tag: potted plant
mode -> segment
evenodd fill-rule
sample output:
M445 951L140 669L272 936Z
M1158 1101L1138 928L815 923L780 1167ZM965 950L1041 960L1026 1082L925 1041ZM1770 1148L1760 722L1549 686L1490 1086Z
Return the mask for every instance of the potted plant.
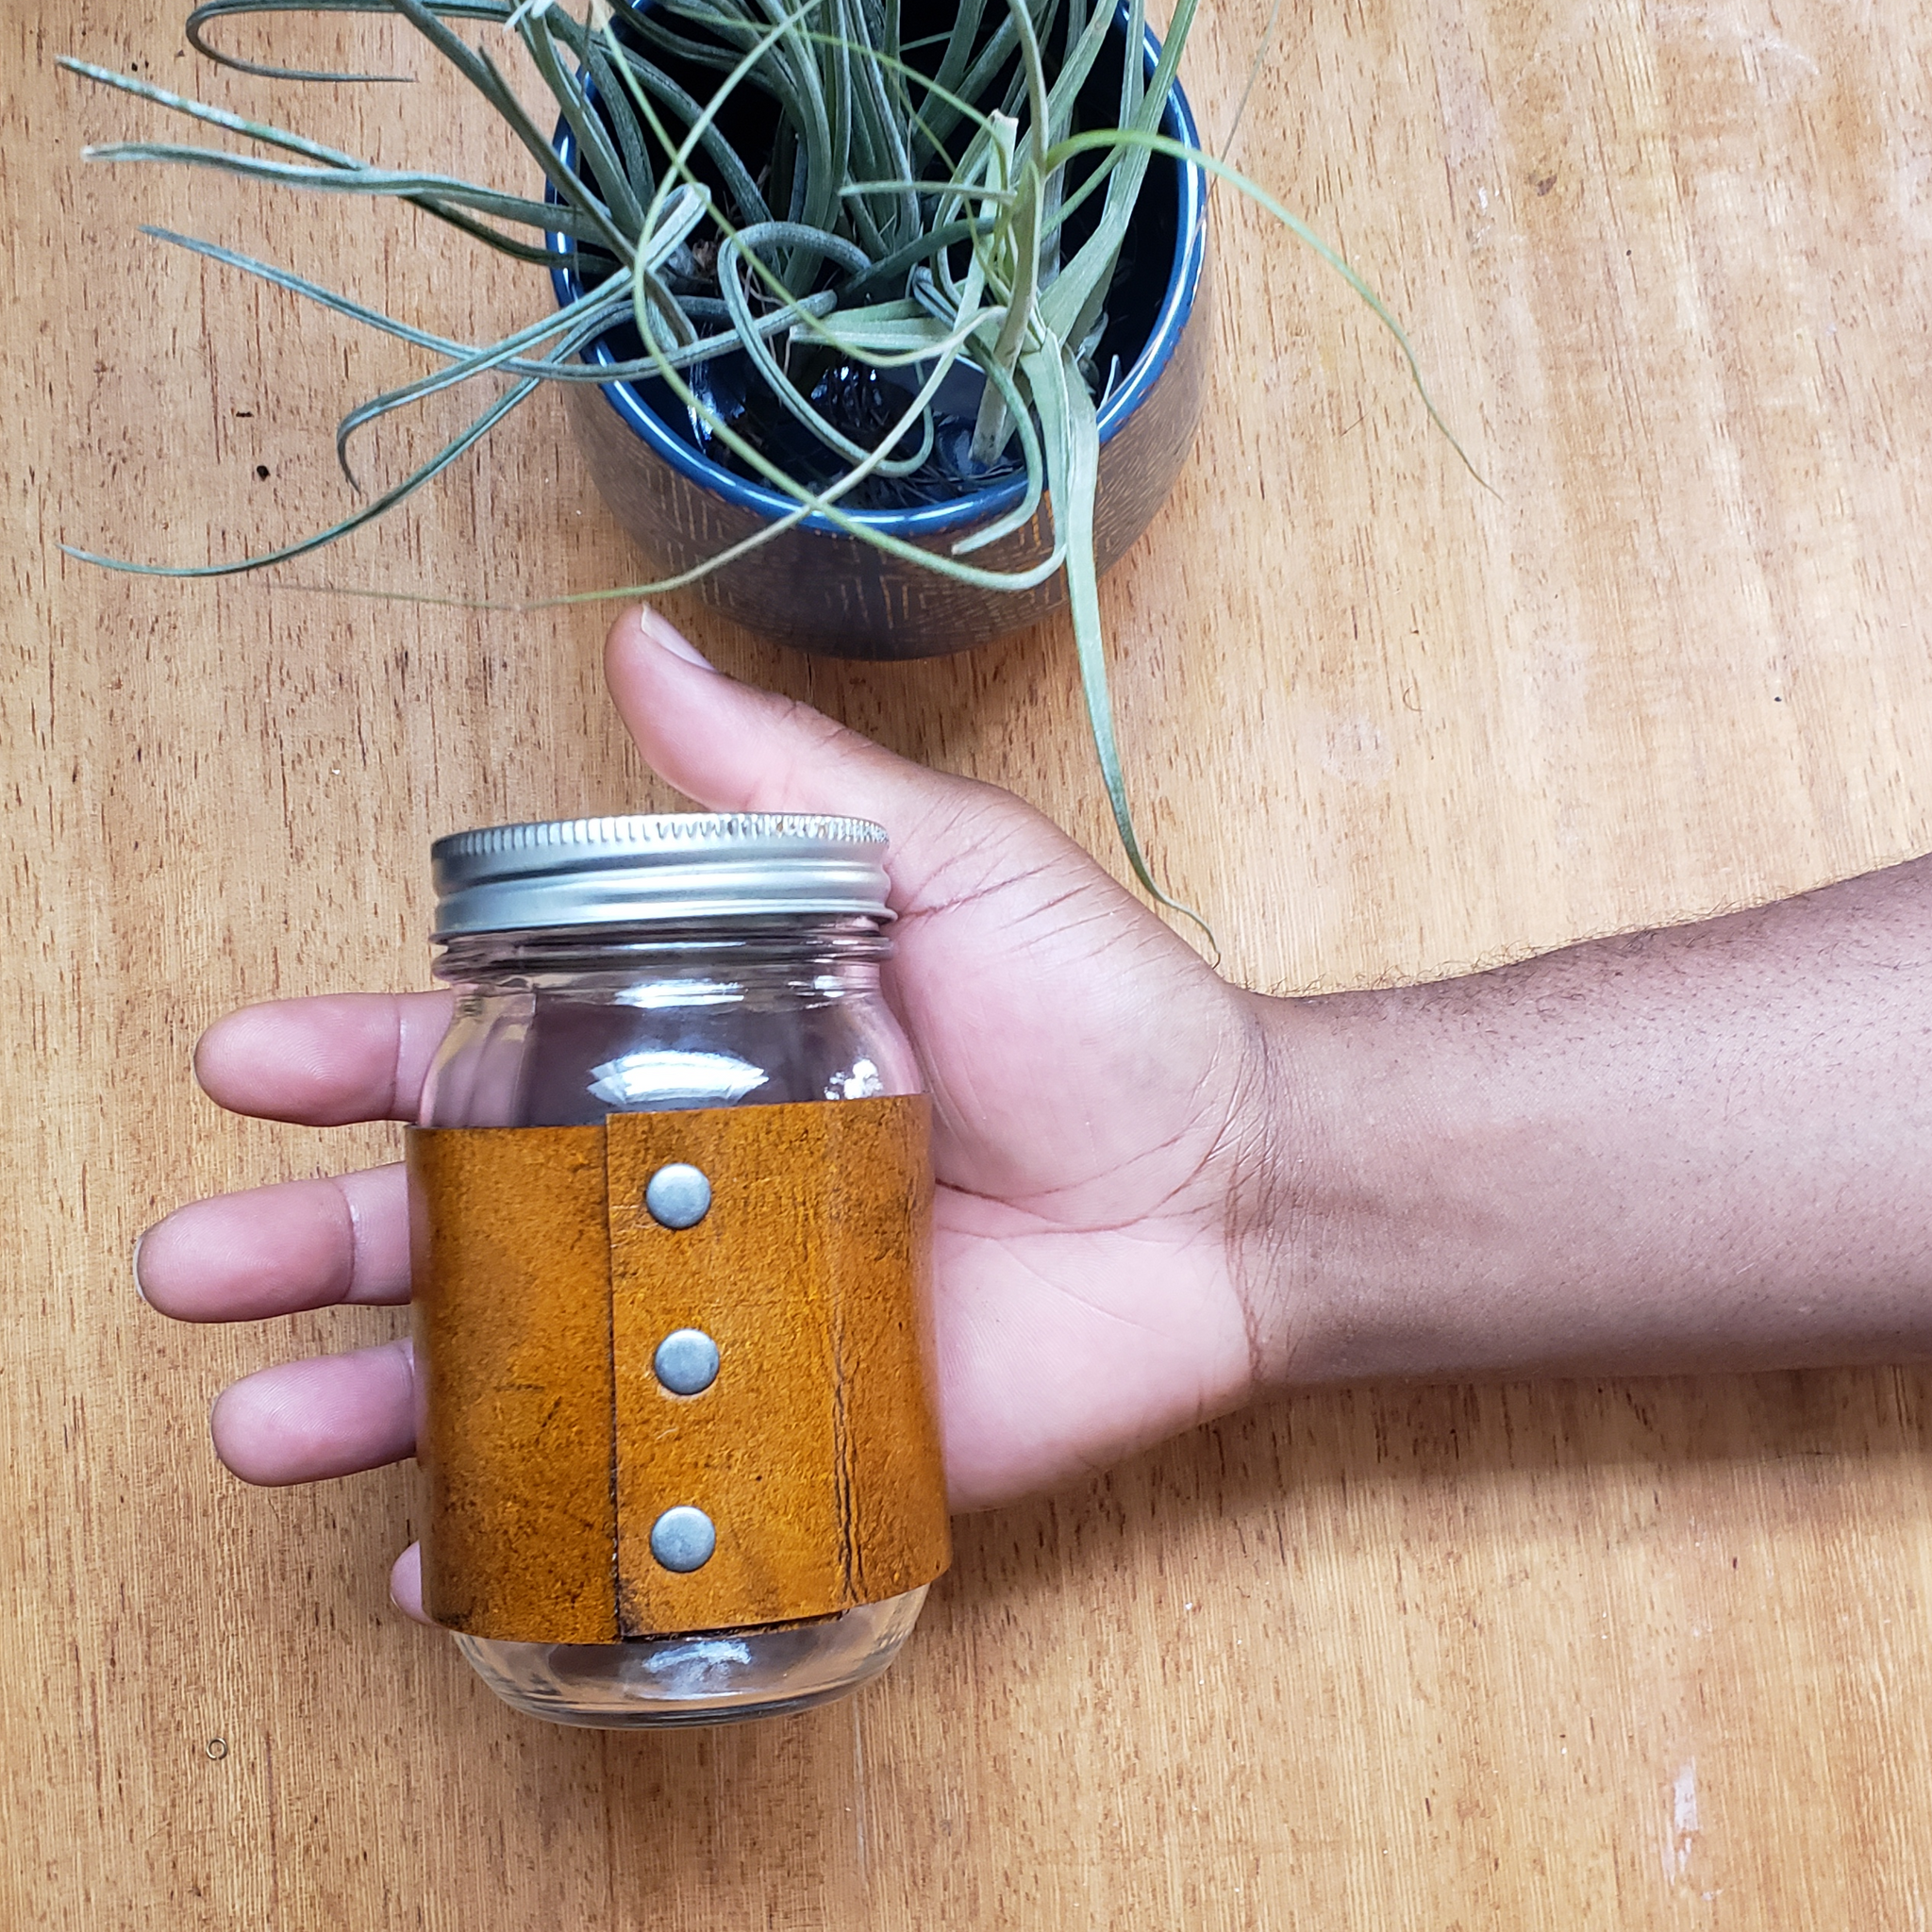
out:
M1097 581L1158 509L1185 456L1198 411L1207 333L1202 300L1207 177L1232 178L1324 257L1390 327L1421 385L1407 341L1364 281L1281 205L1201 151L1174 75L1199 0L1178 0L1162 44L1129 0L592 0L582 21L549 0L208 0L189 17L190 42L225 64L288 79L344 78L246 63L210 45L208 29L231 15L297 11L400 14L502 114L543 175L541 198L427 173L377 170L341 151L75 59L71 70L279 153L138 142L89 151L99 159L173 161L331 192L399 197L554 283L556 308L494 344L471 346L408 326L269 263L164 230L150 231L417 344L441 366L345 415L337 441L345 474L355 432L384 413L461 382L492 376L501 392L430 461L326 530L235 563L180 569L74 553L111 567L189 577L254 569L317 549L391 509L453 462L545 381L568 386L574 426L601 491L653 565L654 579L611 596L693 585L741 621L808 648L858 657L909 657L959 648L1069 606L1093 734L1124 848L1138 879L1162 904L1132 829L1110 719ZM456 30L479 22L513 37L552 98L554 133L534 117L491 54Z

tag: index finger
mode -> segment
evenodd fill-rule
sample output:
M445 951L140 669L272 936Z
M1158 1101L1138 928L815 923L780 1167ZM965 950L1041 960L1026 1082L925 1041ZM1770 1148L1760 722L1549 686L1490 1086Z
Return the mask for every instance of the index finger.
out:
M304 1124L327 1125L382 1120L412 1121L417 1119L425 1078L449 1024L454 994L441 992L327 995L263 1003L227 1015L204 1033L193 1056L196 1077L208 1096L232 1112Z

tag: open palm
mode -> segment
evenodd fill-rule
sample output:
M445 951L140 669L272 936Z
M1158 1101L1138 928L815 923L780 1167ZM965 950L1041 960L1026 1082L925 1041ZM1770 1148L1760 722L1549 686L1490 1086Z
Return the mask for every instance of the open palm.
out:
M1044 1487L1241 1402L1254 1386L1253 1349L1230 1248L1254 1164L1243 1124L1257 1119L1266 1061L1255 1002L1224 982L1044 819L1008 793L902 761L805 708L738 684L703 666L659 618L634 612L612 630L606 669L619 708L652 767L708 808L867 816L889 830L894 951L885 984L917 1053L934 1103L940 1417L954 1503L971 1508ZM163 1311L195 1321L254 1319L341 1301L400 1301L408 1297L408 1248L401 1171L391 1168L192 1203L144 1237L137 1268L143 1293ZM448 1012L447 994L341 996L258 1006L220 1022L200 1043L196 1073L212 1098L235 1110L310 1124L410 1118ZM413 1449L412 1366L407 1342L266 1370L226 1391L213 1415L217 1451L244 1478L283 1483L341 1474L408 1456ZM398 1566L398 1600L417 1609L413 1562Z

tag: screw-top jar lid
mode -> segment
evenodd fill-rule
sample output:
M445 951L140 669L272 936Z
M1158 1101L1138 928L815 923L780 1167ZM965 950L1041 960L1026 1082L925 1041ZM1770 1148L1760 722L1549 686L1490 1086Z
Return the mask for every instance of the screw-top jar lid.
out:
M436 841L430 850L438 941L475 933L752 916L850 914L888 920L884 828L864 820L809 815L691 813L627 816L520 824L460 832Z

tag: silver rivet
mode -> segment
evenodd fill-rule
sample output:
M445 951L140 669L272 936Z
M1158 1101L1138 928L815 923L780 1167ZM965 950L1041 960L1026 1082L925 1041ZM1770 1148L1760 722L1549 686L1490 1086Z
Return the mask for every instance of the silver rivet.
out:
M656 1171L646 1186L644 1200L647 1210L660 1225L676 1230L690 1228L704 1218L711 1203L711 1186L701 1169L682 1162L669 1164Z
M658 1380L669 1392L681 1396L695 1396L709 1387L719 1374L720 1353L716 1343L708 1335L695 1328L680 1328L665 1337L654 1354L653 1368Z
M659 1566L676 1574L687 1574L700 1569L712 1556L716 1543L715 1529L708 1514L692 1506L676 1506L663 1512L654 1524L650 1536L650 1548Z

